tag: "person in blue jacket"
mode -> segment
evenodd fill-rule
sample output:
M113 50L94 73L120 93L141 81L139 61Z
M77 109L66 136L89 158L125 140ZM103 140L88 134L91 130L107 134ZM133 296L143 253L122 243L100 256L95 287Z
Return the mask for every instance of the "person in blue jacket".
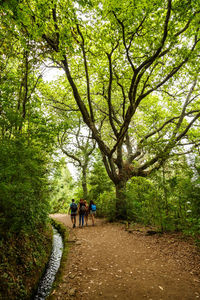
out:
M96 213L96 206L93 200L90 200L89 207L89 213L91 216L92 220L92 224L94 227L94 220L95 218L94 217Z

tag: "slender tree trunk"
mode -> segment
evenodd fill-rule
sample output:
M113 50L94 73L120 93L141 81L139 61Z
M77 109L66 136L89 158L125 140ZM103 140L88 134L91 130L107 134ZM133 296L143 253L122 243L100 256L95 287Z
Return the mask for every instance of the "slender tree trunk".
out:
M169 215L169 211L168 198L168 193L166 183L165 173L164 164L162 169L163 185L164 196L165 202L165 211L167 217Z
M126 198L126 180L122 180L115 184L116 192L116 219L119 220L126 220L127 218Z
M87 165L85 168L85 165L82 169L82 181L83 197L85 199L87 199L88 194L87 185Z

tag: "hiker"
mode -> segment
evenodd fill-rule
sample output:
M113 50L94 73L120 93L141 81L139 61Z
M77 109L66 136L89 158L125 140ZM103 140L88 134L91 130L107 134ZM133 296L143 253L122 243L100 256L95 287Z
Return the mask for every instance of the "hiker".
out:
M76 222L77 208L78 210L77 204L76 204L74 199L72 199L72 203L70 205L69 212L71 212L71 219L73 226L74 229L76 226Z
M85 221L87 227L88 225L88 219L89 211L89 207L86 200L84 200L85 206L86 208L84 218L85 216Z
M92 220L92 224L94 227L94 217L96 213L96 206L93 200L91 200L89 206L89 213L91 216Z
M80 199L79 206L78 205L79 220L79 227L84 226L84 217L86 209L86 207L83 199Z

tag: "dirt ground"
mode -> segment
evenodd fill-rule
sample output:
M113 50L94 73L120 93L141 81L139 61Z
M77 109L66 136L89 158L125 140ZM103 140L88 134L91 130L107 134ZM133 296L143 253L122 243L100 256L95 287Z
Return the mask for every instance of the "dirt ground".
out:
M116 299L123 300L138 300L142 299L157 300L189 300L200 299L200 254L196 247L176 234L168 234L147 236L145 231L133 231L132 233L126 232L124 224L111 224L98 219L94 227L91 224L91 219L88 227L70 229L70 234L71 246L68 261L65 268L65 273L62 281L58 289L54 292L56 299L93 300L99 299L106 300ZM62 222L68 227L72 228L70 217L63 214L56 214L51 217Z

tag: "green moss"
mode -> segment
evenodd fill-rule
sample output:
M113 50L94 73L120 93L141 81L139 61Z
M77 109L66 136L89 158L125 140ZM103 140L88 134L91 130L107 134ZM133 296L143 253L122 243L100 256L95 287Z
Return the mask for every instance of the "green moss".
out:
M30 299L34 292L37 286L39 280L41 276L41 272L45 267L50 255L52 247L52 229L49 223L48 227L43 227L39 228L30 234L25 233L15 234L10 235L1 239L0 245L1 249L0 254L0 283L1 281L0 290L0 299L7 299L11 300L24 299Z
M41 270L44 270L52 250L52 229L50 224L45 228L40 228L36 230L30 235L23 233L19 235L10 235L0 240L0 283L1 281L0 290L0 299L19 300L26 300L31 299L35 292L42 274ZM56 275L52 290L58 286L62 278L68 255L69 247L67 242L69 234L65 226L61 223L51 219L50 222L59 232L62 236L64 245L63 253L60 267ZM54 295L50 295L47 299L54 299Z

